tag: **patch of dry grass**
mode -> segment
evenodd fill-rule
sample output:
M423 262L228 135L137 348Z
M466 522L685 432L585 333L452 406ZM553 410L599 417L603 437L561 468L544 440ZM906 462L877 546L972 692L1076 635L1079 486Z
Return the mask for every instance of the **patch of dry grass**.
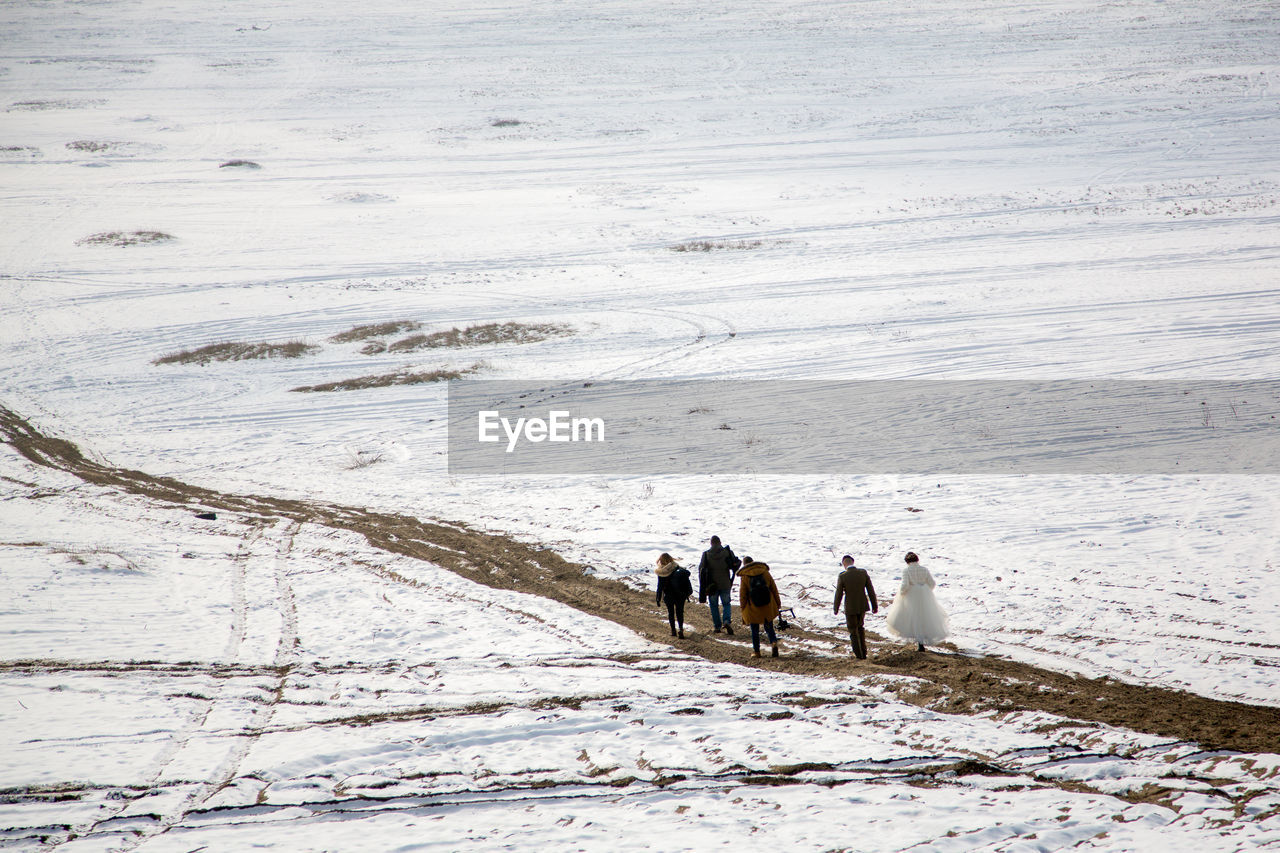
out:
M435 348L457 348L500 343L524 344L572 334L572 327L562 324L549 323L529 324L514 322L498 323L494 322L426 334L415 334L394 342L385 348L391 352L404 352Z
M295 340L283 343L267 343L223 342L211 344L191 350L186 350L172 353L153 359L152 363L156 365L171 364L206 364L216 361L234 361L271 358L296 358L311 354L319 350L319 346Z
M477 372L483 367L482 363L477 363L468 368L456 369L441 369L417 372L405 370L384 374L365 376L308 386L301 386L289 389L294 392L325 392L359 390L391 386L423 384L460 379Z
M14 102L7 108L5 112L20 111L41 111L63 109L73 109L96 104L103 103L99 100L52 99L54 100L33 100Z
M171 235L164 232L144 230L127 232L121 231L102 232L77 240L77 245L101 245L121 247L168 242L176 239Z
M346 466L346 470L356 470L365 468L381 462L384 458L385 452L381 450L348 450L348 463Z
M67 143L65 147L71 150L93 153L96 153L109 150L116 146L114 143L91 140L78 140Z
M677 244L669 247L672 252L706 252L726 250L748 250L760 248L765 245L764 241L756 240L719 241L697 240Z
M334 343L347 343L365 340L370 338L390 336L420 329L422 324L416 321L402 320L370 324L358 325L346 331L331 336L328 340Z

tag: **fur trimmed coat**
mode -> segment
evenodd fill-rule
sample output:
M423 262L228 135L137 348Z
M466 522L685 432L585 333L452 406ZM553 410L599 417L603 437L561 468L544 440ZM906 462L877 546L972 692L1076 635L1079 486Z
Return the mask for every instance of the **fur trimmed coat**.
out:
M741 619L744 624L763 624L771 621L778 616L781 605L780 595L766 563L760 562L753 562L742 567L738 573L740 584L739 591ZM768 605L760 606L752 604L749 591L750 577L763 575L771 593L771 597Z

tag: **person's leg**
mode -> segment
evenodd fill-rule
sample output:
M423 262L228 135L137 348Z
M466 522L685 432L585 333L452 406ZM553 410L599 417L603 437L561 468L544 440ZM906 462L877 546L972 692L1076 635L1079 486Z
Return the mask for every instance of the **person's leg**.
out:
M672 636L677 635L675 613L675 604L668 600L666 604L668 612L668 617Z
M853 615L853 635L855 642L855 653L858 659L866 659L868 654L865 637L865 630L864 623L865 613L857 613Z
M710 608L713 624L714 633L718 633L722 630L722 625L718 603L719 592L711 592L708 597L708 603Z
M752 636L753 654L754 657L760 657L760 625L757 623L751 623L750 627Z
M778 640L775 631L773 621L771 620L764 623L764 626L772 647L772 657L778 657L779 655Z
M849 634L852 653L856 658L859 652L856 634L856 614L850 612L846 612L846 626Z
M727 634L732 635L734 634L731 615L731 590L725 590L720 593L721 598L722 616L722 622L725 628Z
M675 614L678 625L678 637L684 638L683 621L684 623L684 600L680 600L675 605Z

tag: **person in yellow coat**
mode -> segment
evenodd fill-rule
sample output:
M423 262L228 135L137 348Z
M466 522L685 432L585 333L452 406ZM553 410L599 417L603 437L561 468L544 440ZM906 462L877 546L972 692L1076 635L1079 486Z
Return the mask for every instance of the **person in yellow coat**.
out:
M760 646L760 628L762 624L772 645L772 657L779 657L779 648L773 622L779 614L781 603L779 592L766 563L755 561L750 557L745 557L738 573L740 581L740 608L742 621L751 627L753 650L752 657L761 657Z

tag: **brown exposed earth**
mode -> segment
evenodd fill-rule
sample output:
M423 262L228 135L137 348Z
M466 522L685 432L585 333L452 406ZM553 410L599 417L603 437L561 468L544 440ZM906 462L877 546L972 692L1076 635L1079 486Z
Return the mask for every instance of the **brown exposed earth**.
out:
M862 662L833 650L847 647L847 638L835 632L793 629L784 636L782 657L749 658L749 637L712 634L707 608L691 606L687 639L671 638L665 616L653 606L652 595L613 580L596 577L584 566L567 560L549 549L457 522L429 520L318 501L226 493L91 460L72 442L42 433L18 414L0 405L0 429L7 443L31 462L72 473L87 482L198 511L222 511L259 519L278 518L358 532L374 547L428 561L481 584L539 595L624 626L654 642L669 642L684 652L704 658L811 676L841 677L908 676L885 680L901 699L945 713L1040 711L1077 721L1110 725L1200 744L1206 748L1259 752L1280 752L1280 708L1217 700L1183 691L1071 675L1005 659L962 655L949 648L919 652L872 640L872 659Z

